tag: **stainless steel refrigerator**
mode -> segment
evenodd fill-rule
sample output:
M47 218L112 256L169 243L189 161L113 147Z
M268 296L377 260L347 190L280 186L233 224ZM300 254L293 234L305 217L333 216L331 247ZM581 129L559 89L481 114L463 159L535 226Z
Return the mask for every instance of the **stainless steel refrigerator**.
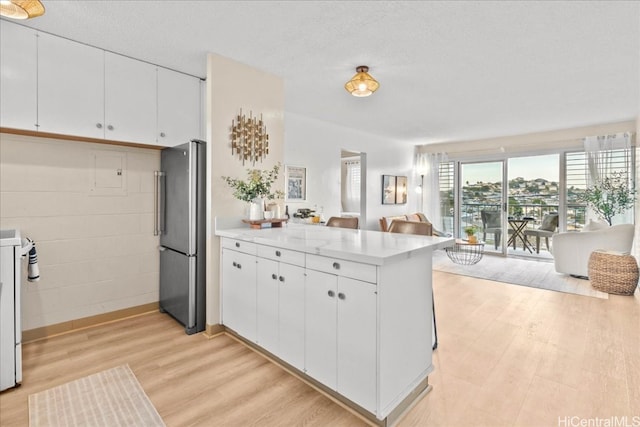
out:
M186 144L163 149L161 153L161 170L155 173L155 193L156 197L155 234L160 236L160 289L159 293L160 311L169 314L184 326L188 335L205 330L205 243L206 239L205 224L205 206L206 142L198 140L193 140Z

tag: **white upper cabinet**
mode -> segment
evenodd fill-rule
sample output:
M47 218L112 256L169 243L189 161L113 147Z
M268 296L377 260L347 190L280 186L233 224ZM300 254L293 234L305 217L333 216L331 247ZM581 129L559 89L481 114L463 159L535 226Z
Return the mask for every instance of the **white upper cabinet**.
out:
M200 138L200 79L159 67L158 68L158 118L157 141L158 145L173 146L181 144L195 138Z
M0 126L3 127L32 130L37 130L37 34L35 30L5 21L0 19L0 66L1 71L0 86Z
M105 51L105 139L151 144L156 142L155 134L157 122L156 111L157 102L156 89L156 66Z
M4 127L83 137L154 145L175 146L201 136L201 98L200 79L144 62L1 20L0 25L0 67L1 71L0 92L0 126Z
M104 51L79 43L44 33L38 33L38 131L98 138L104 138Z

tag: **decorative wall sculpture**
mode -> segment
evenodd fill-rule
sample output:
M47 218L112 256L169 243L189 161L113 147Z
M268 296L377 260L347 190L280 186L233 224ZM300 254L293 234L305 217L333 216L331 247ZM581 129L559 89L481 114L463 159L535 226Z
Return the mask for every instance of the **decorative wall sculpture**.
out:
M242 114L242 109L236 118L232 120L231 135L232 156L237 154L243 165L249 160L254 166L257 160L262 161L269 152L269 136L266 131L266 127L262 118L262 113L259 117L253 117L250 110L248 118Z

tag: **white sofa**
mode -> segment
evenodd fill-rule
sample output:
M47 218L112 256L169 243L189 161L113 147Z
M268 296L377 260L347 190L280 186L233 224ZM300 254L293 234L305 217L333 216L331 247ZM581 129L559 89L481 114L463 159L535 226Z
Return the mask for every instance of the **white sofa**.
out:
M621 224L594 231L570 232L556 234L552 239L552 244L555 268L556 272L585 277L588 276L588 262L590 253L598 249L630 253L634 236L634 224Z

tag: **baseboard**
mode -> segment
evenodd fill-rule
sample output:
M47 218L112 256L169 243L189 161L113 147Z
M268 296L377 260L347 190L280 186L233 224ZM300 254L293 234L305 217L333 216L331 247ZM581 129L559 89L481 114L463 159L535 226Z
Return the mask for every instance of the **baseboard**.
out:
M58 335L93 326L100 324L121 320L126 318L157 311L159 307L158 302L155 302L146 304L83 318L73 320L46 326L28 330L22 331L22 342L25 343Z
M206 324L205 329L206 330L202 333L208 338L212 338L225 332L226 328L221 324L209 325L211 324Z

